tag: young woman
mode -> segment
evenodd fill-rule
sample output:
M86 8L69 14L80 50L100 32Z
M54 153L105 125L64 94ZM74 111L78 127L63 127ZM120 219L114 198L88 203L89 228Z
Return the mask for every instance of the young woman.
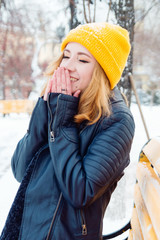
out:
M32 115L28 131L18 144L12 159L12 168L15 177L21 184L11 209L0 239L4 240L43 240L47 239L56 240L83 240L102 240L103 217L112 193L123 174L125 168L129 163L129 157L134 131L134 121L131 113L116 86L119 81L127 60L130 49L128 31L118 26L106 23L90 23L92 24L81 25L68 33L61 46L62 54L55 63L51 64L47 74L50 78L39 99Z

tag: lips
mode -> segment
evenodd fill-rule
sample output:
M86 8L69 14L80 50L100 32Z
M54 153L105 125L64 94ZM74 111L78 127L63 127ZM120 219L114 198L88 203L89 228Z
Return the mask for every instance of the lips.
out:
M73 77L70 77L70 79L73 83L74 82L78 81L78 79Z

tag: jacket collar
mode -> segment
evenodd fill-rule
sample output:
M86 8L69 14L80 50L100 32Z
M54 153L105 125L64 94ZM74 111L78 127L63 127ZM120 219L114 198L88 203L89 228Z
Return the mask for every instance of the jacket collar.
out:
M112 104L116 102L120 102L124 101L120 91L117 86L112 90L113 94L113 95L110 100L111 104Z

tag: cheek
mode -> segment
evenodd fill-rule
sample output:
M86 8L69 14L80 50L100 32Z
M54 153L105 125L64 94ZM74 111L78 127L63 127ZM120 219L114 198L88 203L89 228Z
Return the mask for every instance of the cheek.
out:
M89 84L91 80L92 74L88 73L87 72L86 70L86 75L84 72L83 76L83 80L81 84L82 84L82 86L86 88Z
M92 67L91 69L87 69L89 70L85 72L88 74L86 74L86 78L89 84L90 80L91 82L93 71Z

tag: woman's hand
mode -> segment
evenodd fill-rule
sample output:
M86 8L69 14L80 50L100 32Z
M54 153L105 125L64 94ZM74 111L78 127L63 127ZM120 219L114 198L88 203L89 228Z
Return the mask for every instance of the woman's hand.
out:
M44 100L46 101L47 99L48 93L61 93L63 94L72 95L72 91L70 77L68 70L62 67L58 67L57 71L56 69L55 71L52 78L50 79L47 85L44 96ZM80 90L75 91L73 94L74 97L78 97L80 93Z

